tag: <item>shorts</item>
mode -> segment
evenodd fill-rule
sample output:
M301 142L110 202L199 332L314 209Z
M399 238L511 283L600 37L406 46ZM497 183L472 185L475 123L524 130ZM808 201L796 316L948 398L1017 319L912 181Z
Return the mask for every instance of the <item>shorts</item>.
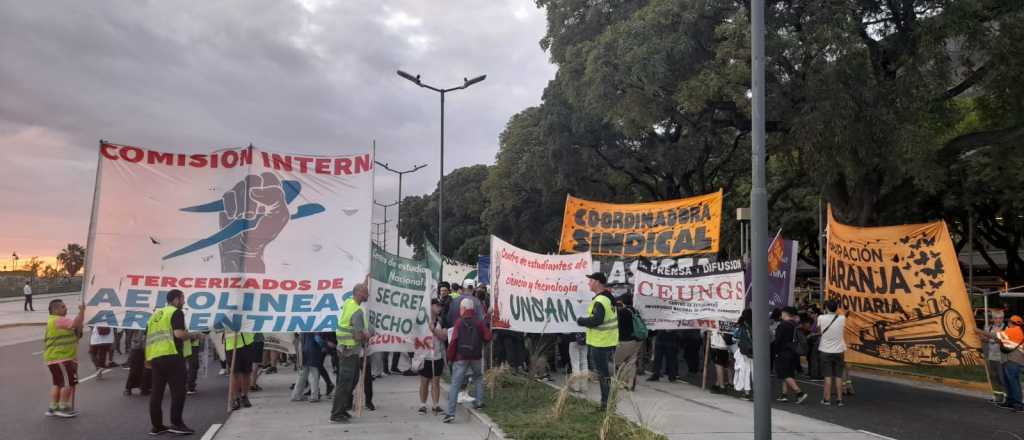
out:
M61 362L47 365L51 374L53 386L59 387L74 386L78 384L77 370L78 366L76 361L72 360L67 360Z
M250 357L250 362L254 364L262 364L263 360L264 347L264 343L260 341L257 341L246 347L246 350L249 351Z
M436 360L425 360L422 367L419 372L420 376L429 379L435 377L441 377L443 374L445 366L445 361L441 359Z
M710 351L711 358L713 363L720 366L728 367L730 363L730 354L728 350L724 349L718 349L712 348Z
M232 359L234 359L232 370L233 373L252 373L252 358L250 348L247 346L239 349L226 352L226 362L232 365ZM237 354L233 353L237 350Z
M777 378L781 379L792 378L796 378L796 370L799 358L796 354L790 351L783 351L776 356L775 363L775 370Z
M844 368L845 364L844 359L844 353L830 353L820 352L819 355L821 367L821 374L825 377L842 377L844 373Z

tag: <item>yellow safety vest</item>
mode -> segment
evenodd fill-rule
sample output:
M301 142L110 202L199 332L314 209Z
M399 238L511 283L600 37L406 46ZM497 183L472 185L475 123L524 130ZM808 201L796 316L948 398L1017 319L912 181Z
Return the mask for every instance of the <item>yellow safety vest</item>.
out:
M354 338L354 331L351 323L351 319L355 312L361 309L359 305L354 299L350 298L344 303L336 332L338 344L351 348L356 347L357 343ZM365 312L363 315L364 329L368 326L368 320Z
M228 351L233 351L237 347L243 347L251 345L254 341L254 334L247 332L243 332L239 333L235 333L232 337L226 339L225 344L225 349Z
M454 291L449 293L449 295L452 300L458 299L461 295L461 293L457 291Z
M187 342L183 344L183 356L187 358L192 356L194 349L199 347L200 341L198 340L191 340L191 342Z
M55 315L49 315L44 336L45 349L43 358L46 363L58 361L77 359L78 337L73 330L58 328L55 321L63 317Z
M599 348L612 347L617 346L618 340L618 326L617 311L612 305L609 299L604 294L598 294L594 298L588 308L587 315L592 315L593 309L595 304L600 303L604 310L604 320L601 324L594 328L587 328L586 333L586 345Z
M145 357L148 362L159 357L178 354L172 329L171 318L178 309L170 304L153 313L148 322L145 352Z

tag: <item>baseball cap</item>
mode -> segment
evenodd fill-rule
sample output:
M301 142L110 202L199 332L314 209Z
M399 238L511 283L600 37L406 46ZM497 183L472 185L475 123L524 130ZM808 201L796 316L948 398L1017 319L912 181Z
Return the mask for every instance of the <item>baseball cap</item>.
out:
M1024 325L1024 318L1018 315L1014 315L1010 317L1009 322L1011 322L1018 325Z
M595 272L591 274L586 276L587 278L595 280L601 283L602 284L607 284L607 279L604 273L600 272Z

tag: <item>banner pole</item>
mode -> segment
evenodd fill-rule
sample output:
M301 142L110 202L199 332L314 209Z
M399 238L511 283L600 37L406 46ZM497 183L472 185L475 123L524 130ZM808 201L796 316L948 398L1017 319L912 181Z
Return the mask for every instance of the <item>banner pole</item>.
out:
M233 396L235 378L234 377L235 364L237 355L237 351L238 347L235 347L235 349L231 350L232 352L231 360L229 364L229 369L228 373L229 377L229 384L227 404L227 412L230 413L231 411L231 404ZM234 332L232 337L237 338L238 333Z
M703 366L702 383L701 387L702 391L706 389L706 385L708 373L708 362L710 350L710 334L711 330L708 330L705 334L704 349L705 347L704 353Z
M94 185L94 191L89 224L83 273L83 280L80 295L80 303L85 304L85 296L91 283L87 272L93 269L93 262L95 242L97 217L102 175L102 147L106 142L102 138L99 142L99 148L97 151L97 161Z

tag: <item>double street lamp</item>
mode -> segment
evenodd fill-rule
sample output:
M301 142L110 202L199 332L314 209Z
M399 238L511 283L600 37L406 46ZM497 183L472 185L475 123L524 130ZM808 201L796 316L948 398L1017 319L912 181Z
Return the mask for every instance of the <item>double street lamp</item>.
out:
M427 166L426 164L417 165L410 169L403 171L390 168L388 164L377 161L375 163L390 172L397 174L399 178L398 187L398 199L395 203L398 205L397 223L396 228L398 237L400 237L401 208L402 194L402 183L404 174L407 174L415 172ZM401 245L400 240L396 238L396 256L400 256L400 249ZM385 209L385 218L386 216L386 207Z
M374 205L384 208L384 219L383 223L384 227L382 248L385 252L387 249L387 235L386 226L390 221L387 216L387 210L389 207L397 205L400 202L395 202L388 204L383 204L375 200L373 200Z
M419 75L412 75L399 69L397 73L400 77L404 78L423 88L439 93L441 110L440 113L440 154L439 179L438 190L439 194L438 201L438 227L437 248L438 252L442 257L442 274L443 272L443 200L444 188L443 184L444 174L444 126L445 104L445 95L450 92L465 89L486 79L486 75L481 75L470 79L464 77L464 83L459 86L448 88L440 88L428 85L422 82Z

